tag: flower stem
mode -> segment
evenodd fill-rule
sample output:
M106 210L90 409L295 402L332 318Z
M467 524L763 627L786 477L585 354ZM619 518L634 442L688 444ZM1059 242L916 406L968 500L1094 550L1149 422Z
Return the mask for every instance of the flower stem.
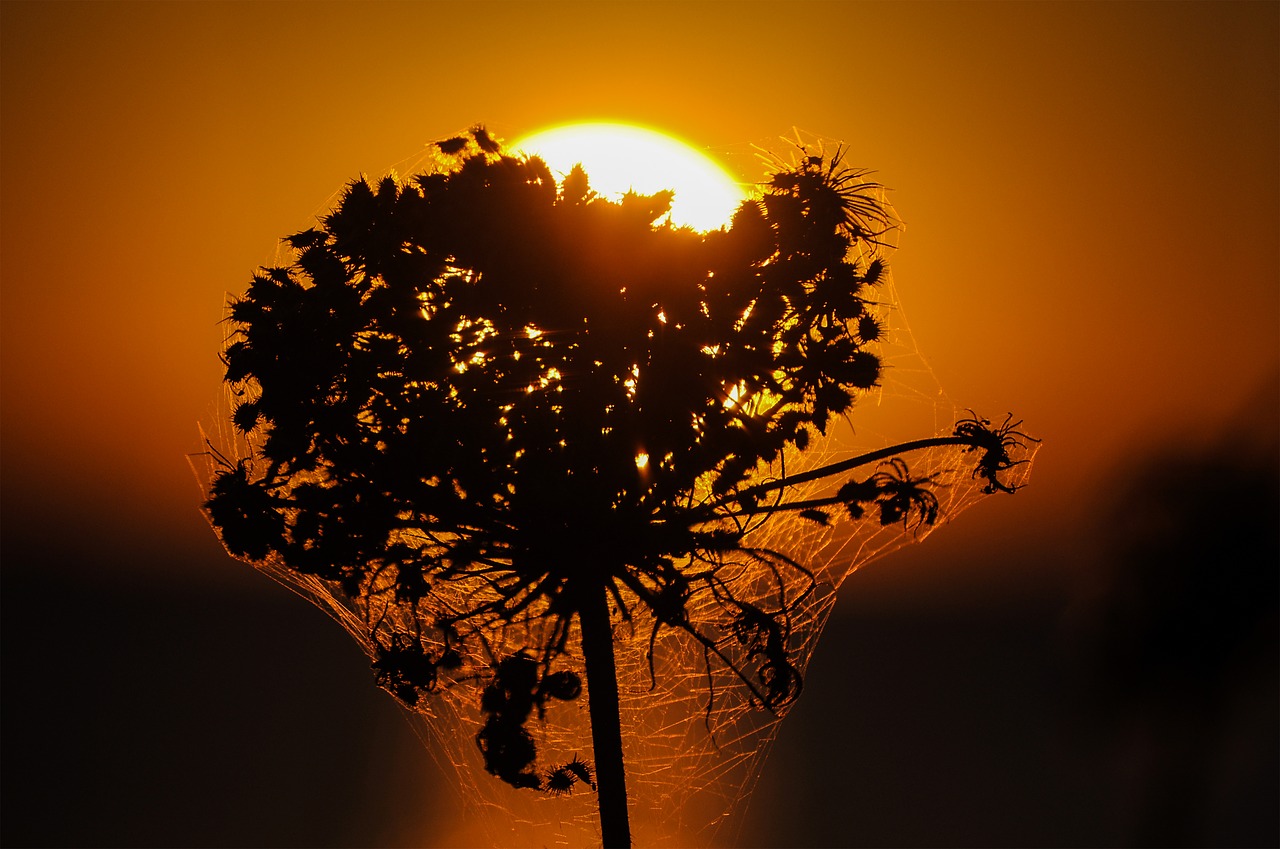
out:
M606 586L602 584L587 588L583 595L579 612L594 754L598 800L604 849L630 849L631 843L627 804L627 796L621 737L619 700L613 641Z

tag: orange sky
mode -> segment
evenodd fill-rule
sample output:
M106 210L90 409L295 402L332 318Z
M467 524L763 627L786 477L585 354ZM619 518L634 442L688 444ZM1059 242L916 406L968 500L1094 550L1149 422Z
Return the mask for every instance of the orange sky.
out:
M1047 440L1033 490L997 509L1009 518L1077 505L1095 470L1156 429L1199 426L1222 419L1277 368L1277 156L1274 6L739 5L733 13L714 3L668 5L423 4L419 5L5 4L3 40L3 391L6 492L24 491L24 502L52 498L45 485L83 491L126 522L143 504L146 526L169 545L203 546L183 455L218 391L221 302L353 174L380 170L476 120L509 137L574 118L616 117L667 128L715 152L771 142L793 126L850 144L850 161L878 169L907 225L894 266L903 304L919 343L952 399L997 415L1011 409Z
M9 3L0 4L0 344L4 533L13 552L40 549L69 569L115 585L242 585L196 511L200 496L185 461L219 394L222 304L273 251L276 238L299 229L345 181L362 171L376 172L477 121L508 139L570 119L618 119L666 129L721 156L773 141L795 127L849 144L849 162L877 169L907 227L893 264L906 315L941 384L956 402L1001 417L1009 409L1045 441L1030 487L1016 497L985 504L922 546L872 570L907 596L958 552L1000 539L1009 550L1070 549L1108 472L1155 442L1205 438L1253 394L1275 397L1280 359L1280 10L1276 4L423 3L419 4ZM977 595L999 595L1013 582L1066 583L1061 560L1005 575L998 556L978 575L955 578ZM6 572L40 565L7 557ZM86 552L110 552L101 567Z

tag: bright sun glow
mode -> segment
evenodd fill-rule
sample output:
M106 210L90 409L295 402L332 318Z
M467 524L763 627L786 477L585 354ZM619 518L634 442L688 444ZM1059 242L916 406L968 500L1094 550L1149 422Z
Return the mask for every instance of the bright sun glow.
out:
M675 193L671 211L671 222L701 230L715 229L727 224L737 206L746 196L741 186L716 162L684 142L662 133L624 124L602 123L583 123L557 127L522 137L511 146L514 151L540 156L559 180L580 162L587 173L592 189L613 201L629 190L645 195L670 188Z

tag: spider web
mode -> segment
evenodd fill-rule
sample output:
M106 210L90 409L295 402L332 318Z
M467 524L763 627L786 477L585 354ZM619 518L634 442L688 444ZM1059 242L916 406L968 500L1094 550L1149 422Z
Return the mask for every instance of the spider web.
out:
M632 842L639 846L729 845L789 704L770 712L723 660L745 661L744 650L729 638L733 623L705 586L687 600L688 618L705 634L719 636L720 658L681 629L661 628L643 602L621 592L628 618L614 604L613 625ZM408 711L414 728L444 770L457 776L467 825L447 836L452 844L484 840L496 846L598 846L601 839L596 796L584 782L559 795L515 788L487 773L475 738L485 722L479 704L495 660L548 641L546 619L531 617L521 624L483 627L450 646L461 654L461 671ZM743 541L743 548L772 551L806 567L812 578L779 563L743 556L725 564L720 574L734 598L767 607L776 603L779 586L796 585L786 600L795 604L788 649L796 669L803 675L843 582L857 569L900 546L924 539L934 526L906 523L882 525L873 514L855 522L845 514L824 525L787 512L759 521ZM875 349L884 366L881 385L863 395L847 418L801 454L793 451L771 469L756 471L756 481L792 475L908 440L950 434L960 412L944 394L910 334L890 275L880 287L874 314L887 330ZM431 626L438 609L473 605L484 588L462 582L433 586L431 607L386 604L376 592L353 601L336 585L289 570L274 556L252 565L330 613L374 660L380 648L399 638L417 641L433 653L448 647ZM549 703L527 726L537 744L539 766L593 760L587 697ZM920 450L904 456L914 477L932 477L942 524L985 495L963 446ZM252 462L255 447L249 437L232 434L223 415L209 443L225 456ZM564 655L555 660L550 669L583 672L581 644L575 620ZM797 486L789 495L803 499L832 494L843 479ZM830 151L831 144L797 134L791 156ZM395 171L413 173L437 166L429 152L398 163ZM1029 473L1034 446L1006 480L1017 487ZM775 154L758 150L757 168L786 163ZM211 467L199 470L207 485Z

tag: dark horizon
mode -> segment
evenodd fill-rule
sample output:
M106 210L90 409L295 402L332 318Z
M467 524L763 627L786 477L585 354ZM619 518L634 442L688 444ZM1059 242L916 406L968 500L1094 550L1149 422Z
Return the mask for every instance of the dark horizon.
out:
M1135 845L1198 811L1181 833L1206 845L1275 845L1280 839L1274 591L1262 580L1261 630L1222 641L1234 671L1190 678L1190 690L1140 675L1146 689L1101 689L1090 610L1116 544L1117 494L1148 472L1210 454L1220 472L1190 471L1194 544L1168 530L1154 540L1190 550L1220 537L1234 563L1261 552L1229 524L1263 502L1214 450L1261 443L1244 465L1271 481L1280 378L1280 9L1273 4L633 4L285 5L0 3L1 363L0 600L4 845L191 846L454 846L480 839L457 817L457 793L373 677L359 647L321 612L226 554L198 510L203 496L187 462L219 408L224 303L357 172L372 176L479 121L507 139L573 120L612 118L669 131L736 169L795 128L848 144L851 165L873 168L906 225L892 263L903 315L947 402L997 419L1012 410L1044 444L1026 490L979 504L923 541L870 564L846 581L793 713L782 725L737 838L738 845ZM1183 734L1198 750L1161 744L1189 722L1168 692L1195 692L1216 703L1213 735ZM1148 781L1161 756L1194 779ZM1274 542L1280 516L1249 520ZM1180 586L1205 587L1187 568Z

